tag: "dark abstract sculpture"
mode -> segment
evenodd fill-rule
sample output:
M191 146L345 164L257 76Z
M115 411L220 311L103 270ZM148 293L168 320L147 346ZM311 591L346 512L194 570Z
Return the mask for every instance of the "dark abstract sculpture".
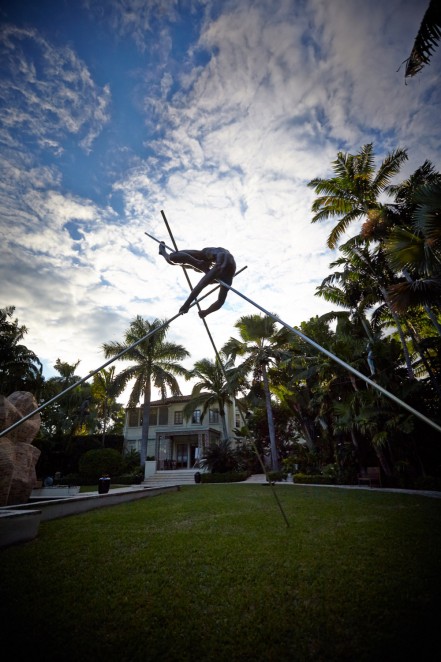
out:
M215 248L211 247L204 248L201 250L193 250L177 251L167 254L164 242L160 242L159 250L159 254L163 256L169 264L190 267L205 274L199 282L193 289L190 295L180 309L179 313L187 313L191 304L206 286L218 280L222 281L227 285L231 285L236 271L236 265L233 255L227 250L220 247ZM221 308L225 301L228 293L228 288L221 284L217 301L204 311L199 311L199 315L202 319L209 314Z

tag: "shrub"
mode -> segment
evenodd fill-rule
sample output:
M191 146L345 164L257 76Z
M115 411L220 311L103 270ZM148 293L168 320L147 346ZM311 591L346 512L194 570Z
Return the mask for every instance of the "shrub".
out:
M441 491L441 478L437 477L429 476L420 476L415 479L414 484L414 489L419 490Z
M126 474L132 473L140 468L141 461L139 452L132 449L127 453L123 456L122 471Z
M287 479L287 473L283 471L269 471L271 472L267 472L268 479L272 482L278 482L283 481Z
M214 473L226 473L235 471L237 468L237 460L229 440L223 440L216 443L211 443L207 449L200 465L209 469Z
M336 463L332 463L326 465L321 468L321 471L324 477L328 478L337 479L339 472L339 468L337 464Z
M247 472L225 472L223 473L201 473L201 483L214 483L235 482L239 482L244 481L251 475Z
M335 484L335 478L331 478L324 476L320 474L313 474L309 475L301 473L296 473L293 478L295 483L308 484Z
M114 481L122 485L127 485L140 484L144 478L142 470L139 469L129 473L125 473L118 476Z
M110 476L114 476L120 473L122 465L122 456L118 451L111 449L95 449L87 452L80 458L79 467L81 475L88 480L95 481L104 473L108 473Z

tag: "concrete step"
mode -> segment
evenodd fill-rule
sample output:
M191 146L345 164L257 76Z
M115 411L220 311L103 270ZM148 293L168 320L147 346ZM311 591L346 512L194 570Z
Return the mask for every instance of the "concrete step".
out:
M199 470L195 469L189 470L181 470L159 471L154 475L143 481L141 485L148 487L158 486L177 485L195 484L194 475Z

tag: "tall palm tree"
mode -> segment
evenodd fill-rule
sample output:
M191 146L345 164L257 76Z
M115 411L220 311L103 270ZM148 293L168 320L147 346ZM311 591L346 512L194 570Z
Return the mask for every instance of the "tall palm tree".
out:
M115 374L115 366L113 365L108 369L104 369L94 375L91 387L91 392L93 407L101 433L101 443L104 448L105 442L107 428L111 415L116 413L121 406L116 403L114 382Z
M328 237L328 247L334 248L351 223L377 211L380 206L379 199L380 194L386 189L392 177L398 173L402 164L407 158L407 151L399 148L387 155L376 172L374 163L373 144L369 143L362 147L359 153L355 155L339 152L332 166L336 176L326 179L317 178L312 180L307 184L320 196L313 202L312 209L315 214L312 219L312 223L337 217L337 223Z
M103 344L102 348L107 358L117 355L151 332L155 332L145 340L125 353L119 360L129 361L133 364L121 371L114 379L115 393L121 393L130 381L135 380L129 398L129 407L136 407L143 398L142 413L141 464L143 468L146 459L149 429L149 421L152 386L159 390L163 399L167 396L167 388L174 395L182 395L176 376L182 376L188 379L189 371L178 363L189 356L189 352L182 346L165 340L168 328L163 321L156 319L151 323L138 315L131 323L125 334L123 342L115 341Z
M3 395L9 395L16 390L29 390L38 395L43 383L42 365L35 353L30 350L21 342L28 330L24 325L19 325L18 320L13 318L15 307L9 306L0 310L0 388Z
M431 57L441 37L441 8L439 0L430 0L428 8L424 15L419 29L415 39L411 53L406 62L405 78L416 75L426 64L429 64Z
M261 381L265 397L266 408L271 450L271 462L273 470L278 470L279 464L271 399L271 394L268 373L269 366L274 365L287 354L283 351L291 335L284 327L277 331L275 322L271 317L255 314L241 317L234 326L239 330L240 340L232 337L224 346L222 351L235 362L237 356L246 357L241 367L242 372L253 372L255 380Z
M184 407L184 415L190 416L195 409L202 408L201 415L201 421L208 410L214 407L218 407L221 420L224 440L228 440L229 436L226 419L226 405L232 402L232 398L233 394L231 385L226 378L228 366L224 368L220 365L219 360L201 359L195 363L193 370L190 372L190 376L198 379L193 388L190 402Z

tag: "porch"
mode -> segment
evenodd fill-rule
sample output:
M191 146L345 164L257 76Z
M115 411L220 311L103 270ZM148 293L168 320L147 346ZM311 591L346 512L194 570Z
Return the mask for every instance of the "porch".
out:
M158 433L156 437L156 446L155 450L156 466L156 470L161 472L166 471L193 470L199 469L199 463L205 452L206 447L211 443L220 439L220 433L212 429L191 433L174 431L169 433Z

